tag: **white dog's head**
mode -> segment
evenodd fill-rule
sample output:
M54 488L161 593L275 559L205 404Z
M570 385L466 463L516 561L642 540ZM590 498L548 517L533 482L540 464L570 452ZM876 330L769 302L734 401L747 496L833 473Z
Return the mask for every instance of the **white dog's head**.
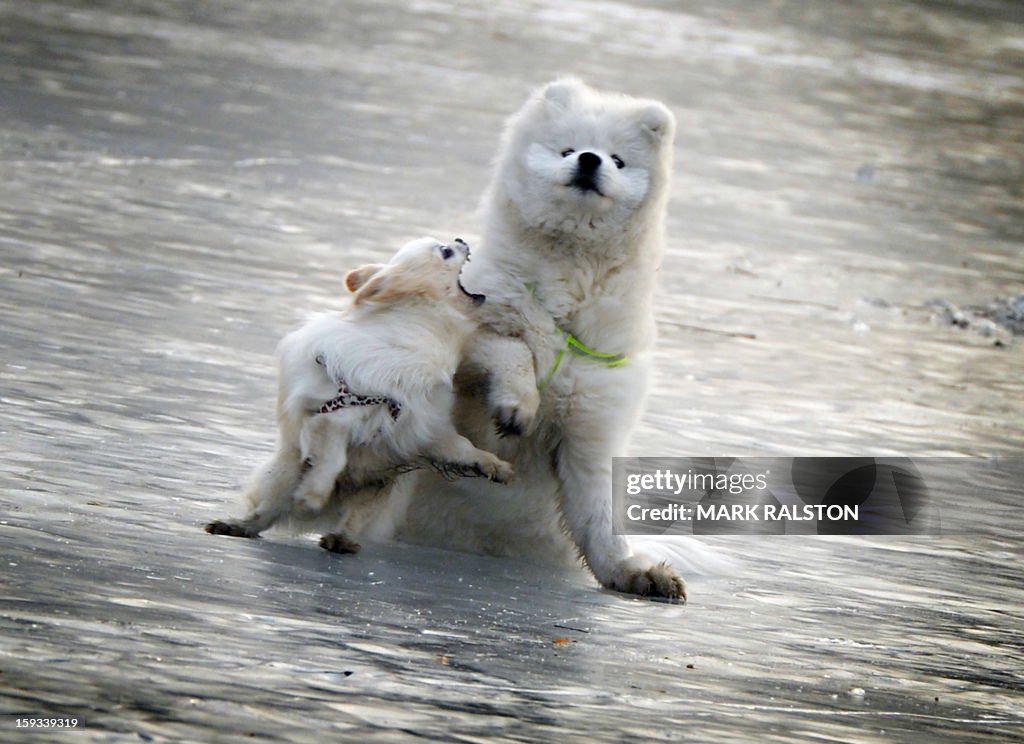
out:
M381 306L403 301L421 301L436 302L447 299L466 305L478 305L484 302L485 296L468 292L461 283L460 272L470 255L469 245L457 238L447 245L433 238L422 238L405 244L387 264L370 264L351 271L345 277L345 285L354 295L353 306Z
M666 194L670 174L675 120L668 108L655 101L599 92L572 78L555 81L537 91L509 122L497 165L500 176L492 181L492 188L504 192L498 201L513 206L524 223L550 234L571 233L578 239L589 233L596 240L606 242L616 233L626 231L648 206L659 208Z

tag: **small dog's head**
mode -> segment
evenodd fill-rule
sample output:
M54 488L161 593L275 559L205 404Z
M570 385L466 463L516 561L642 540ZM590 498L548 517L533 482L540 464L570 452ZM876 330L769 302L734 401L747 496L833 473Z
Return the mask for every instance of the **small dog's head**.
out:
M460 272L470 255L469 245L457 238L449 244L442 243L433 238L423 238L404 245L387 264L369 264L349 272L345 279L346 287L355 294L353 304L358 306L365 303L386 304L412 299L439 301L448 298L474 305L481 305L485 299L484 295L469 293L461 283Z

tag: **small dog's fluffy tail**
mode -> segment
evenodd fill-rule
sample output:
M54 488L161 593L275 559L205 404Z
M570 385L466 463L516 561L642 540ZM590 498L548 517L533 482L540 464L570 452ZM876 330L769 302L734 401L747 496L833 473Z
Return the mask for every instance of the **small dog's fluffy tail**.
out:
M693 537L677 535L673 536L635 536L630 538L630 544L636 553L642 553L658 561L667 561L683 576L727 577L737 574L740 568L739 561L729 555L719 547Z

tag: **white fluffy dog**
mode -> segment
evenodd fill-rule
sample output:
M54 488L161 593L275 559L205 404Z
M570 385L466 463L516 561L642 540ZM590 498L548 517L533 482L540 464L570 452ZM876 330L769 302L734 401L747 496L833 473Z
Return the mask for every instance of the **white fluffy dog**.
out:
M454 402L453 376L476 323L468 314L483 303L485 296L469 294L460 283L460 272L469 257L469 247L459 239L448 245L428 237L403 246L388 264L364 266L347 274L345 284L354 294L352 305L343 313L321 314L284 338L278 348L279 386L277 409L279 439L276 453L255 475L244 495L249 511L240 521L214 521L205 528L211 533L253 537L284 518L296 524L331 517L351 521L351 506L375 498L380 486L402 469L429 466L447 475L481 475L498 482L507 482L513 473L509 464L475 446L455 430L451 415ZM326 535L321 545L345 553L358 548L342 533Z
M465 272L465 283L489 297L483 314L492 331L477 333L456 379L461 393L455 416L459 429L473 441L515 463L516 483L500 489L480 480L447 483L428 473L414 473L396 480L389 505L375 525L380 535L459 549L543 559L581 556L601 584L618 591L684 601L685 585L671 566L633 552L626 538L613 532L611 485L612 456L619 455L641 411L648 384L655 327L651 302L661 253L673 149L674 117L661 103L598 92L570 78L539 89L508 122L484 207L484 243Z

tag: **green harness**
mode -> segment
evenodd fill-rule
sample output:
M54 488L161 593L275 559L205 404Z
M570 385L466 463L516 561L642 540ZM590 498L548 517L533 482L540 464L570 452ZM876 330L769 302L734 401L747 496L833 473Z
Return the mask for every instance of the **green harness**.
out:
M627 354L603 352L588 347L570 332L560 328L564 345L557 353L550 369L537 386L539 390L543 390L553 377L557 370L567 350L575 355L610 368L618 366L628 362ZM536 294L536 286L533 282L525 284L535 301L539 301Z

